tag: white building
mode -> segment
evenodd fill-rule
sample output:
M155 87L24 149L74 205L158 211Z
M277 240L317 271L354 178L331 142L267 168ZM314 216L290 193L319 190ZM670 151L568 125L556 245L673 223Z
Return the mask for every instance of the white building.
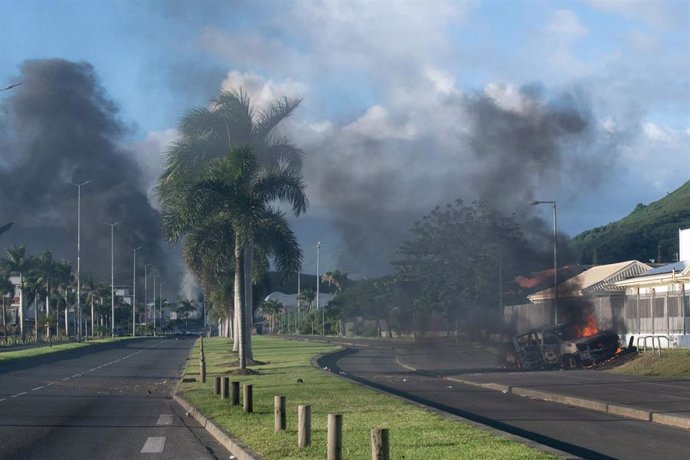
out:
M655 340L663 346L675 346L690 347L690 229L679 230L679 261L649 270L642 275L619 281L615 284L626 290L626 300L624 310L624 317L627 339L632 335L636 336L641 346L645 341Z

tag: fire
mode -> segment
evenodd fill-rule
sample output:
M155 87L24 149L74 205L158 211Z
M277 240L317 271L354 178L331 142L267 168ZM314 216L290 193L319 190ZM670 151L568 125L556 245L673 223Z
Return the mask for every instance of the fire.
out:
M580 325L576 326L576 335L579 337L587 337L596 334L600 332L596 325L596 323L594 315L589 315L587 319L587 323L584 325Z

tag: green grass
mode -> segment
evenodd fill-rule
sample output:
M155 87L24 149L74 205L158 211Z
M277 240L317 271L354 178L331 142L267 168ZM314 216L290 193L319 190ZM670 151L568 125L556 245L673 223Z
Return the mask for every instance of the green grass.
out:
M50 346L46 345L17 350L5 351L0 350L0 363L21 359L62 352L90 346L97 344L101 344L108 343L120 340L125 340L132 339L132 337L121 337L117 338L94 339L83 342L57 342Z
M639 357L612 370L610 372L629 375L649 377L672 378L690 378L690 350L684 349L671 349L662 351L662 357L656 356L651 352L642 353Z
M371 459L370 432L371 428L389 428L390 434L391 458L399 459L518 458L552 458L547 455L524 445L453 420L445 418L433 412L352 383L311 366L310 359L314 356L339 349L325 344L291 341L264 336L253 337L254 358L268 364L252 367L260 374L245 376L231 376L231 380L253 385L254 413L245 415L240 407L233 407L213 394L215 375L228 375L236 358L231 352L231 343L227 339L213 338L204 340L208 383L182 382L178 391L196 407L268 459L321 459L326 457L327 414L332 413L343 413L343 457L349 459ZM305 449L297 449L297 404L312 405L312 446ZM278 395L287 396L287 432L273 434L273 398ZM192 350L185 377L199 377L199 346Z

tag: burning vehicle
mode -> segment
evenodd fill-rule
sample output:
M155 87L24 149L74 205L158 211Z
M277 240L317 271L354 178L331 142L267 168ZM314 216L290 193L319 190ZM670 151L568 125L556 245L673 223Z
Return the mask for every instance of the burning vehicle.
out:
M615 332L608 330L601 331L591 324L584 327L571 324L533 329L514 337L513 342L516 354L515 361L516 367L526 369L559 368L567 369L593 366L611 359L621 352L619 337Z

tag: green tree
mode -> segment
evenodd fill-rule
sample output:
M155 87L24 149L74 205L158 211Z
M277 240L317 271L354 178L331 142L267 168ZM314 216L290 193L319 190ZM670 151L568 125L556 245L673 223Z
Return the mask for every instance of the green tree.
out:
M177 305L176 309L176 313L181 317L185 319L185 329L188 329L188 317L192 312L196 311L196 307L193 301L188 299L184 298L183 299L179 299Z
M449 323L460 318L466 321L476 318L485 323L496 323L501 294L506 288L500 284L499 279L513 280L523 262L538 259L525 241L519 228L513 217L506 216L492 209L487 203L477 202L467 205L459 200L442 208L438 207L411 228L412 238L403 243L398 251L398 260L394 262L398 283L412 293L409 306L415 315L415 329L420 330L426 315L432 312L444 313Z
M163 228L168 239L173 242L210 221L214 225L228 229L228 235L232 235L234 263L234 301L239 343L240 367L244 371L250 351L250 325L246 317L252 314L252 280L255 249L265 255L273 258L276 265L286 276L299 270L301 253L294 234L290 229L283 213L270 205L277 201L286 201L291 205L294 214L298 215L306 209L307 204L302 176L296 170L285 167L268 169L261 169L249 147L232 149L228 156L212 161L200 178L187 184L181 192L177 192L172 196L160 195L163 212Z
M301 290L297 297L297 299L300 303L305 302L308 307L308 311L311 311L312 307L312 304L316 297L316 292L310 288L306 288Z
M174 200L175 195L184 191L188 184L197 178L199 171L204 170L210 161L226 156L232 148L248 147L256 156L261 168L274 168L282 167L296 171L300 170L302 153L287 137L277 132L277 127L300 105L301 99L284 97L275 99L266 108L256 109L245 91L239 88L225 91L221 91L208 107L202 107L189 111L183 118L179 127L180 136L168 153L164 172L160 177L157 187L158 196ZM225 267L234 267L234 252L229 256L221 249L234 246L226 244L234 238L222 241L222 246L216 246L219 238L208 244L202 243L187 253L218 253L225 259L220 272L198 266L192 270L209 298L215 297L214 308L210 313L219 319L225 317L229 323L233 311L236 316L238 311L227 302L226 312L217 302L226 296L227 281L219 281L219 277L233 271ZM198 230L210 235L220 227L212 226ZM267 256L260 253L256 266L266 265ZM237 352L240 344L236 339L233 344ZM251 288L246 292L251 296ZM203 262L202 266L212 265ZM199 246L206 246L203 251Z
M274 333L275 331L276 317L284 308L283 304L274 299L262 301L259 307L260 312L265 315L268 316L270 325L271 332Z

